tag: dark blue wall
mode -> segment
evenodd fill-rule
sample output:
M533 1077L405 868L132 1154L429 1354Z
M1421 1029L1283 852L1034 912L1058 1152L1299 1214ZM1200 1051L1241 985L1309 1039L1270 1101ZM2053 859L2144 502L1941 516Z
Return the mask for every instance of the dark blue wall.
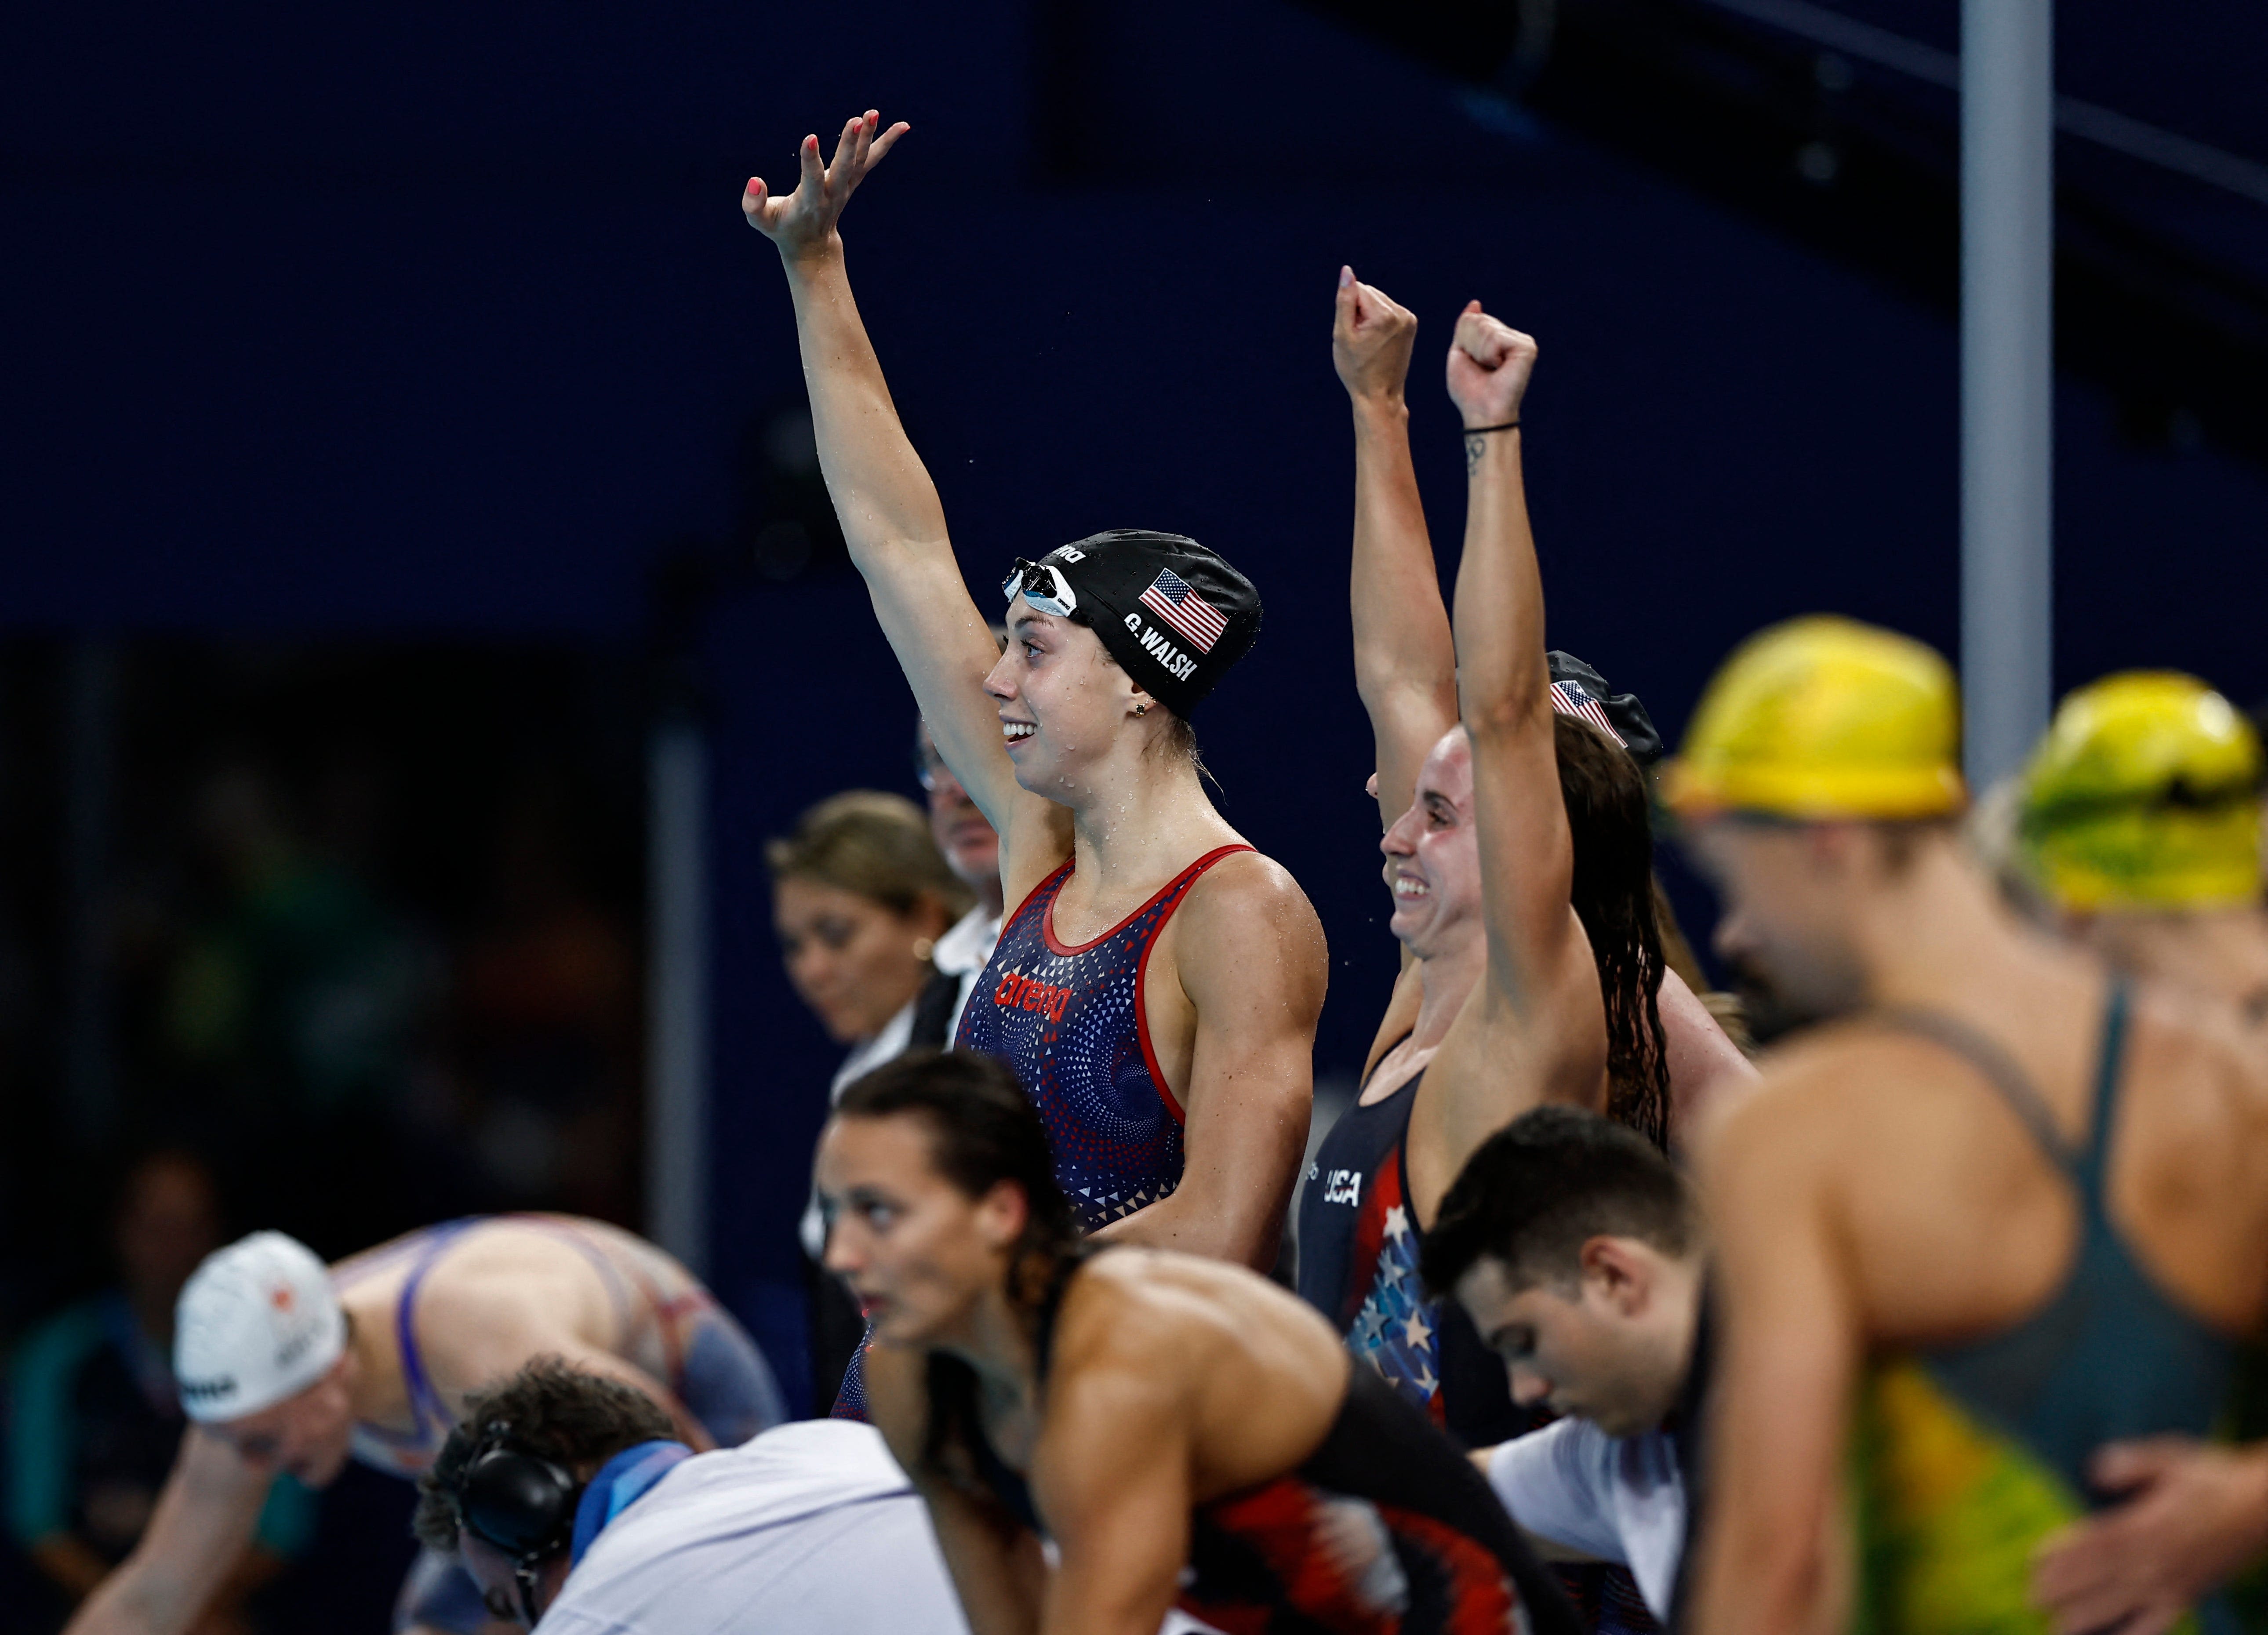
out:
M900 402L938 478L974 584L989 588L1008 557L1110 525L1182 528L1226 550L1263 586L1267 633L1198 722L1230 815L1307 885L1332 937L1334 987L1317 1053L1326 1073L1356 1066L1391 974L1344 608L1350 442L1327 349L1333 277L1344 260L1417 309L1425 325L1413 418L1421 473L1446 541L1461 522L1454 423L1436 383L1450 316L1472 294L1542 339L1528 443L1555 640L1641 693L1673 734L1725 648L1765 620L1823 608L1888 622L1949 647L1955 633L1956 357L1949 322L1629 166L1493 110L1276 0L1091 5L1073 78L1084 186L1038 182L1067 132L1041 127L1032 19L1020 6L417 9L41 7L0 58L0 260L9 319L0 346L0 619L23 625L496 632L628 643L644 628L646 571L662 541L728 527L733 444L748 416L798 389L792 321L771 253L736 214L745 174L787 180L794 140L870 102L917 127L850 213L851 270ZM757 843L815 797L851 783L906 788L909 703L850 577L734 592L707 622L703 665L718 754L718 1282L776 1340L796 1326L792 1222L833 1052L784 989L771 946ZM2268 585L2268 480L2213 453L2147 453L2121 445L2110 403L2073 385L2058 399L2058 661L2064 685L2129 663L2183 664L2247 699L2268 693L2257 612Z

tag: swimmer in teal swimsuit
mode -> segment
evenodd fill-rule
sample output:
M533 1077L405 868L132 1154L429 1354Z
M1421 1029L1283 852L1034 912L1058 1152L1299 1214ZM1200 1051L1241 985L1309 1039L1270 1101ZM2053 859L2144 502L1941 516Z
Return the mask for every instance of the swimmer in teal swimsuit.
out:
M350 1456L390 1474L414 1477L431 1462L468 1394L545 1355L637 1387L672 1413L683 1440L698 1447L737 1444L784 1418L776 1383L755 1344L690 1273L652 1244L600 1223L565 1216L472 1218L421 1230L327 1269L310 1250L277 1233L259 1233L210 1256L182 1293L174 1369L191 1426L148 1532L132 1555L84 1606L70 1635L167 1635L190 1628L247 1545L269 1484L283 1470L318 1488L335 1479ZM415 1567L396 1613L398 1629L472 1631L487 1617L469 1580L431 1556Z
M1727 900L1719 945L1771 983L1789 1007L1830 1021L1776 1055L1754 1095L1729 1113L1704 1145L1701 1180L1716 1243L1725 1324L1710 1435L1710 1492L1690 1625L1702 1635L1782 1635L1835 1624L1881 1635L1993 1635L2056 1628L2031 1580L2040 1547L2109 1498L2089 1482L2095 1450L2117 1440L2211 1432L2227 1409L2235 1351L2268 1316L2258 1246L2268 1234L2268 1075L2235 1030L2116 980L2089 954L2042 937L2017 919L1961 840L1957 698L1943 660L1910 639L1839 620L1804 619L1762 634L1734 655L1702 699L1669 794Z

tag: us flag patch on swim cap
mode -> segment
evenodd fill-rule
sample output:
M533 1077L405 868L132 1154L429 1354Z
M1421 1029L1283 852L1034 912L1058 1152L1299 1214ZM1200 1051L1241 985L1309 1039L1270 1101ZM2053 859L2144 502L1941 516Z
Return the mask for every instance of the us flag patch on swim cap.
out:
M1263 621L1260 597L1249 580L1214 551L1183 535L1130 528L1095 534L1051 549L1038 565L1053 568L1076 597L1070 617L1092 630L1117 664L1169 710L1185 718L1255 643Z
M1583 719L1601 731L1619 747L1628 748L1626 740L1598 703L1575 681L1562 681L1552 682L1550 692L1552 706L1557 713Z
M1226 619L1189 585L1170 569L1165 569L1138 600L1182 635L1199 653L1209 653L1226 626Z

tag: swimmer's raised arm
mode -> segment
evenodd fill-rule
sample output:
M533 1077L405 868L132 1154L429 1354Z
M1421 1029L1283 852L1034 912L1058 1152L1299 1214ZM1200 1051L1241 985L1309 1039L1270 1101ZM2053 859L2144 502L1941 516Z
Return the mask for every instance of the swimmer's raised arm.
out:
M1383 824L1389 826L1409 808L1423 758L1457 720L1456 658L1409 445L1405 382L1418 323L1413 314L1341 269L1331 346L1335 365L1351 401L1355 433L1356 472L1351 598L1357 684L1373 727L1377 778L1375 791Z
M177 1635L192 1628L239 1564L252 1543L273 1475L251 1465L223 1439L193 1425L184 1434L177 1458L145 1532L133 1550L82 1605L65 1635Z
M941 757L1008 844L1020 795L994 704L982 685L998 658L995 643L961 577L935 486L903 429L849 286L837 223L853 190L909 127L901 122L884 130L872 111L845 125L831 162L822 164L818 138L807 136L799 150L799 178L789 196L774 197L761 178L751 178L742 201L745 215L777 247L792 295L820 461L853 562L866 580L878 618L907 675Z
M1507 1114L1491 1096L1460 1093L1464 1086L1507 1078L1507 1057L1523 1058L1515 1072L1539 1094L1593 1105L1604 1081L1608 1049L1599 1011L1580 1002L1576 984L1596 984L1594 958L1570 903L1574 849L1559 783L1541 582L1522 487L1520 431L1497 429L1516 422L1536 350L1533 340L1483 313L1476 300L1460 316L1447 364L1449 388L1466 424L1469 516L1457 588L1455 624L1461 715L1470 740L1487 958L1486 975L1445 1041L1432 1071L1453 1088L1415 1111L1454 1123L1440 1132L1454 1170Z

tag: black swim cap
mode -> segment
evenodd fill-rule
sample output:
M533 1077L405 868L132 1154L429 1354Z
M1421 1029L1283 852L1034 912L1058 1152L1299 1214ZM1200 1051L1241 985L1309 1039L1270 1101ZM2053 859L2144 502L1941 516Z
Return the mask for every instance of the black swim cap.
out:
M1252 583L1215 552L1184 536L1144 530L1109 530L1058 547L1035 563L1019 560L1005 587L1011 601L1020 592L1037 605L1060 600L1052 593L1057 575L1068 586L1074 600L1066 615L1092 628L1112 656L1142 688L1184 719L1256 640L1262 620L1261 600Z
M1582 718L1622 745L1642 767L1650 767L1662 756L1663 744L1642 703L1632 694L1614 694L1600 673L1576 657L1558 650L1550 650L1547 656L1555 712Z

